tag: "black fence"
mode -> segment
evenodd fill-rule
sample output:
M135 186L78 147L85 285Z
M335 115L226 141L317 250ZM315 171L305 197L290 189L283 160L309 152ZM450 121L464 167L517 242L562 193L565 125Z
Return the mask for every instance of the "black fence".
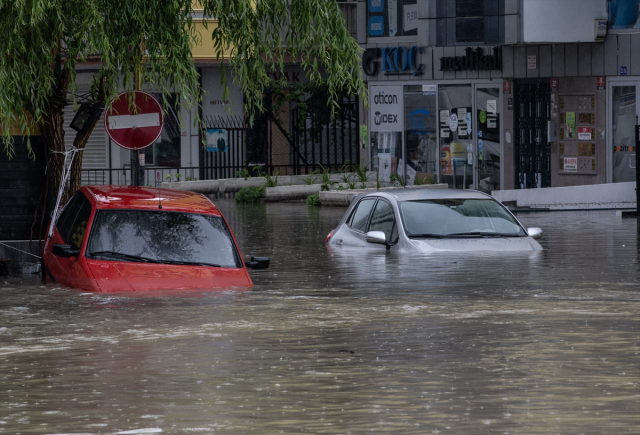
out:
M316 108L316 110L304 110L298 107L292 109L292 135L293 143L291 155L291 164L299 168L304 167L304 173L319 170L320 166L333 169L339 169L346 163L358 163L359 158L358 139L359 102L357 96L342 96L339 107L332 117L330 113L330 108L326 106L326 95L311 96L307 102L306 107ZM303 172L298 169L297 173Z
M323 167L333 171L348 163L359 163L358 137L359 101L357 96L342 96L339 107L332 116L327 103L327 94L317 93L308 98L305 105L309 110L287 105L276 117L271 108L271 95L267 92L265 98L266 111L255 114L253 124L249 125L248 119L238 116L225 116L207 117L203 118L202 141L199 153L199 167L183 167L177 168L145 167L145 185L155 186L163 181L211 180L237 177L239 171L248 170L252 176L258 175L254 169L258 165L261 173L286 175L307 174L319 170ZM82 171L82 184L100 184L131 185L130 164L118 169L87 169Z
M144 167L145 177L144 185L156 187L160 182L167 181L183 181L198 180L201 168L197 167L165 168ZM81 185L101 185L105 184L120 185L131 185L131 169L129 164L124 167L119 169L88 169L82 170Z
M204 122L205 127L204 131L206 147L200 147L200 167L199 178L203 180L234 178L237 172L245 168L245 148L244 144L245 132L244 118L238 116L219 116L215 117L205 117Z

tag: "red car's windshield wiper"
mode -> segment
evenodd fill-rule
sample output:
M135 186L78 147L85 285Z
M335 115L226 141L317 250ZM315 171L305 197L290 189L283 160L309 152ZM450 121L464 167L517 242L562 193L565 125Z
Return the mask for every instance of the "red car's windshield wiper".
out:
M157 262L165 264L187 265L201 266L218 267L222 267L221 265L217 264L202 262L183 261L177 260L160 260Z
M158 263L162 263L161 261L145 257L127 254L111 251L99 251L97 252L93 252L89 255L92 257L98 256L105 257L114 257L126 261L137 262Z
M104 257L114 257L125 261L138 262L142 262L160 264L192 265L198 266L221 267L220 265L211 263L201 262L196 262L175 260L153 259L145 257L127 254L111 251L99 251L91 253L91 257L97 256Z

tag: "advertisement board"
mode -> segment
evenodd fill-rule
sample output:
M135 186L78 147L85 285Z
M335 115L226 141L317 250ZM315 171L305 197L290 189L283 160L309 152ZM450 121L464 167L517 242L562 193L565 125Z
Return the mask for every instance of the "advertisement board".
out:
M403 93L403 85L398 86L371 86L369 98L370 104L370 131L373 132L389 131L394 132L402 132L404 124Z

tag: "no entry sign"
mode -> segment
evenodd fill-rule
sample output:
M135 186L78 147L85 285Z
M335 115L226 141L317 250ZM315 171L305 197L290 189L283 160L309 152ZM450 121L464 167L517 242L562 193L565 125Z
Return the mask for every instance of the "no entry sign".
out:
M126 92L119 94L112 104L112 109L105 114L105 129L113 141L121 147L131 150L139 150L147 147L156 142L162 132L164 121L160 104L152 95L141 91L134 91L135 96L134 103L130 109L129 104L129 97Z

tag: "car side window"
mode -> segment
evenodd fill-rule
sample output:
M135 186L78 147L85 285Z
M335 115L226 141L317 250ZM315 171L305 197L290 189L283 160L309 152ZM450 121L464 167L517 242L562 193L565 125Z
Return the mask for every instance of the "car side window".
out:
M367 198L360 201L352 215L347 224L351 229L364 232L365 231L369 216L375 202L375 198Z
M83 194L78 192L71 200L61 213L56 226L60 235L65 243L70 245L75 249L80 249L85 236L86 230L91 213L91 204Z
M386 235L386 240L392 243L396 243L398 240L398 234L395 216L392 205L384 200L379 200L372 216L369 231L381 231Z

